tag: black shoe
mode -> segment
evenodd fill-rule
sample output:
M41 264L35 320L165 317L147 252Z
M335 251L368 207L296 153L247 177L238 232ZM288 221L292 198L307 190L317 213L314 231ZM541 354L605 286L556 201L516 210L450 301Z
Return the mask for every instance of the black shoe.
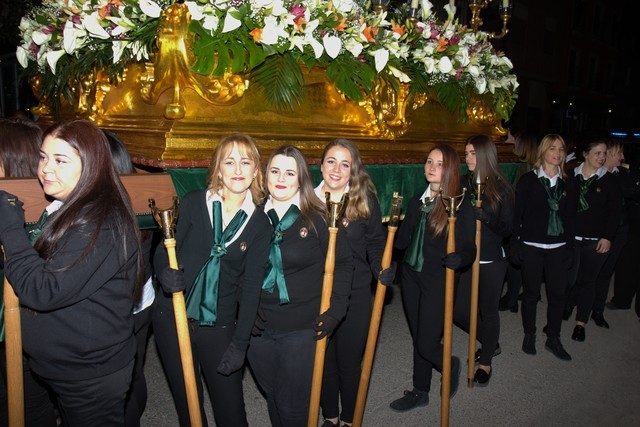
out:
M505 296L501 297L501 298L499 302L499 311L506 311L508 310L515 313L519 312L518 311L518 302L514 303L516 304L511 306L508 298L506 294Z
M325 420L321 427L338 427L339 423L334 423L328 420Z
M630 305L629 307L622 307L613 302L613 300L608 302L605 305L607 309L612 310L626 310L630 309Z
M548 330L548 325L545 325L542 330L543 333L546 334L547 334Z
M452 356L451 368L450 377L450 398L453 398L457 392L459 386L460 364L460 360L457 356ZM440 396L442 396L442 379L441 381L440 392Z
M514 313L518 313L518 310L519 304L517 301L516 304L510 307L509 310L510 312Z
M585 331L585 327L581 325L576 325L573 331L571 338L576 341L583 342L585 341L586 336Z
M488 373L484 370L480 368L476 370L474 377L474 381L478 386L482 387L487 386L492 375L493 370L489 371L489 373Z
M571 361L572 359L570 355L566 351L563 347L561 343L559 338L552 338L550 337L546 339L545 348L551 352L557 357L562 360L567 361Z
M501 348L499 343L497 343L493 354L492 358L497 356L501 354ZM478 349L475 354L474 362L475 360L476 364L479 360L481 355L482 349Z
M405 389L403 397L393 401L390 405L391 409L392 409L398 412L404 412L416 408L416 407L427 406L429 402L428 393L427 391L421 391L414 389L410 391L406 390Z
M569 319L571 316L573 311L573 307L565 307L563 311L563 315L562 317L564 321L569 320Z
M591 318L597 326L609 329L610 327L608 323L605 319L602 311L592 311Z
M522 350L527 354L532 355L536 355L535 340L535 334L525 334L525 335L522 346Z

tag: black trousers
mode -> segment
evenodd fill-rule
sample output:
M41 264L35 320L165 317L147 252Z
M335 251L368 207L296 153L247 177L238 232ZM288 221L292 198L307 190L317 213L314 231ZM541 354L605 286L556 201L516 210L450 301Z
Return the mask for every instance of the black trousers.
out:
M341 420L348 423L352 422L360 379L362 358L367 338L372 309L372 297L370 285L353 288L350 298L348 310L346 316L329 340L325 360L321 397L322 414L324 418L335 418L339 416ZM341 415L339 409L339 400L342 410Z
M445 280L445 269L441 264L440 260L425 260L423 267L424 274L419 273L404 265L402 271L402 285L401 289L403 304L413 341L413 385L415 389L429 392L433 368L441 372L443 359L443 346L441 340L443 332L444 320Z
M120 427L124 425L125 399L130 385L134 362L132 359L125 367L111 374L101 377L84 380L54 380L48 379L44 380L52 389L56 395L64 427L85 427L89 426Z
M125 410L125 427L140 427L140 418L144 412L147 400L147 387L144 372L144 363L147 345L152 318L154 304L153 304L133 316L134 320L134 333L136 341L136 355L134 361L133 375L130 389L127 395Z
M600 253L596 252L597 240L588 240L584 240L574 242L579 251L579 256L577 262L574 261L573 270L578 272L574 284L569 284L570 287L565 305L569 309L577 306L577 310L575 320L586 323L588 322L595 296L596 280L610 253Z
M508 262L506 279L507 289L504 296L507 302L508 308L517 307L518 305L518 299L520 291L522 287L522 271L520 266L517 266L510 262Z
M307 329L295 331L278 331L266 328L260 336L252 337L248 353L249 362L258 383L266 395L269 414L272 427L303 427L307 425L315 352L314 329Z
M617 306L624 309L630 308L632 301L635 295L635 309L636 313L640 318L640 299L639 301L640 290L640 224L630 223L629 234L626 244L623 248L615 271L614 286L614 294L611 301Z
M523 259L522 270L523 276L522 321L525 334L536 334L536 309L540 294L542 279L545 278L545 285L548 302L547 311L547 337L559 337L560 333L562 318L565 302L568 279L568 268L572 255L571 251L564 246L553 249L544 249L524 244L523 249Z
M25 425L28 427L56 427L56 417L54 407L54 397L48 386L30 370L28 362L23 356L23 379L24 395ZM4 342L0 342L0 426L8 426L8 400L6 378L6 350Z
M479 286L478 293L478 307L477 340L482 344L482 348L479 363L490 367L494 351L499 339L500 329L499 302L508 262L504 257L503 259L490 263L480 264ZM470 267L462 273L456 295L454 317L457 323L468 331L470 323L470 309L472 272Z
M624 226L619 228L617 234L612 242L608 257L601 269L596 280L595 287L595 296L592 308L592 310L601 312L604 311L606 301L608 296L611 279L616 269L617 264L623 249L627 241L628 233L628 227Z
M247 425L242 383L243 369L227 376L217 373L217 366L230 343L235 327L234 325L201 326L195 321L189 321L189 328L193 357L203 425L208 425L204 412L201 374L204 378L209 392L216 425L220 427L238 427ZM156 294L157 303L153 315L154 334L159 353L177 410L180 426L189 426L190 422L179 349L176 332L175 320L170 298L164 296L162 292Z

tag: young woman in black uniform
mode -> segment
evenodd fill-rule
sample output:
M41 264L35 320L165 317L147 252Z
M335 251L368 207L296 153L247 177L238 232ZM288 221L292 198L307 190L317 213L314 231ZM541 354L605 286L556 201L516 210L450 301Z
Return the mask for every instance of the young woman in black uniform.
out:
M432 369L442 370L443 348L441 341L444 323L445 285L445 268L458 270L471 264L475 257L475 221L471 206L466 200L461 205L457 217L455 234L457 251L447 255L448 215L440 195L455 196L461 193L459 168L460 162L458 153L449 145L439 144L429 151L425 165L425 175L428 185L424 193L416 195L409 202L404 220L399 229L396 244L397 249L406 249L401 277L403 304L413 340L413 390L404 392L404 396L392 402L389 406L396 411L406 411L429 403L428 395L431 383ZM451 366L451 397L456 393L459 381L460 359L454 355Z
M391 285L395 274L395 268L388 269L381 273L381 261L386 241L375 187L363 165L358 148L350 141L343 139L337 139L326 145L322 158L321 169L323 180L315 189L316 194L322 201L326 200L325 192L330 192L332 201L339 202L345 193L349 194L349 203L342 223L345 227L349 243L353 253L354 271L347 315L330 339L326 355L321 400L322 411L326 426L343 425L351 425L353 417L361 372L361 364L371 316L372 304L371 282L373 277L378 278L386 285ZM342 409L340 413L339 401Z
M88 121L79 120L54 125L46 132L41 146L38 174L44 193L55 200L47 210L52 214L32 247L24 232L24 215L20 202L13 206L8 203L9 194L0 191L0 239L5 248L7 258L5 272L22 304L23 345L33 371L49 385L56 395L64 426L120 426L124 425L125 397L130 385L135 353L132 312L135 286L142 278L142 259L138 229L128 196L112 165L108 144L101 130Z
M568 319L575 305L577 306L576 323L572 336L572 340L585 341L585 327L590 315L595 295L595 286L598 275L608 256L620 222L622 211L622 193L614 177L604 166L606 158L606 143L601 140L594 140L586 143L581 151L585 161L573 170L579 186L579 194L576 221L576 259L573 268L574 277L570 277L570 288L565 306L564 318Z
M547 315L547 338L545 347L561 360L572 360L570 356L563 347L559 339L568 278L568 270L573 256L574 226L577 198L577 190L574 179L565 179L563 165L566 154L566 145L561 136L554 134L547 134L542 140L538 150L538 157L533 170L522 176L517 185L513 234L513 258L518 259L522 266L523 281L522 318L525 337L522 346L524 353L535 355L536 311L544 272L545 286L548 300Z
M266 271L260 307L261 334L252 337L248 355L249 361L258 383L266 395L271 424L275 427L294 427L307 425L316 339L330 335L346 314L353 271L352 255L343 229L339 229L336 240L333 291L329 309L320 315L320 303L329 236L324 206L315 195L305 158L299 150L292 146L283 146L273 152L266 168L266 183L269 196L264 208L274 227L268 266Z
M39 148L42 141L42 130L36 123L20 119L8 119L0 118L0 178L36 177L39 160ZM32 373L27 359L23 356L23 382L24 390L25 422L26 426L43 427L56 427L56 417L53 402L47 386ZM4 341L4 318L3 287L0 283L0 426L8 426L8 401L6 385L6 351ZM0 281L4 282L4 257L0 253Z
M170 293L185 289L187 310L194 363L197 371L202 373L210 394L216 425L235 427L247 425L242 383L242 370L251 332L257 313L265 265L268 257L271 228L267 217L259 206L265 197L262 182L261 158L255 142L249 135L234 134L222 139L213 153L208 175L208 189L188 193L181 201L175 236L178 262L183 265L183 271L170 269L165 246L159 246L154 257L154 265L164 292L158 291L153 323L155 338L176 406L181 426L189 426L189 417ZM204 426L206 423L202 402L202 386L198 376L198 385Z
M493 356L501 351L498 342L500 331L500 320L498 306L508 264L503 244L506 238L510 236L513 224L514 202L513 189L506 180L499 167L496 147L489 137L482 134L469 139L465 147L465 159L469 172L463 180L476 219L482 222L481 235L477 338L482 344L482 348L479 352L478 367L474 379L478 385L487 385L493 373L491 363ZM456 298L456 309L455 318L464 325L469 325L471 269L467 269L462 274ZM477 195L477 182L483 183L481 198L482 208L475 207Z

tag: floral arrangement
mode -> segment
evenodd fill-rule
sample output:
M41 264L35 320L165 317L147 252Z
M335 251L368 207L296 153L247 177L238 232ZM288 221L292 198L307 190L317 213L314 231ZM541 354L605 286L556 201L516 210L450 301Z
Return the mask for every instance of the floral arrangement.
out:
M193 35L192 51L195 59L191 70L199 74L221 76L227 70L244 74L273 104L282 108L294 108L304 97L302 67L323 67L329 80L348 98L358 101L371 92L379 78L393 84L408 83L411 91L429 94L464 119L471 97L486 97L492 110L507 120L516 101L517 81L508 58L495 50L485 32L474 32L456 21L455 7L445 6L447 21L437 22L429 0L420 0L421 21L407 20L407 6L390 12L376 13L368 10L365 0L197 0L185 2L191 15L190 31ZM17 49L17 57L27 77L40 73L44 76L43 94L72 96L72 85L96 68L108 70L113 80L132 62L148 60L155 47L154 41L161 13L172 4L173 0L44 0L42 5L23 18L20 26L22 43Z

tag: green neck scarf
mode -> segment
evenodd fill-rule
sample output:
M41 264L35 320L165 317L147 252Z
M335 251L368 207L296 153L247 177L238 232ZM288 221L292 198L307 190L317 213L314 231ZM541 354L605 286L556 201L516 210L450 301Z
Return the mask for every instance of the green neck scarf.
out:
M469 192L470 194L469 200L470 200L471 205L475 207L477 198L477 185L475 175L473 172L469 172L468 177L468 185L471 191Z
M33 245L41 233L49 217L49 213L46 209L41 215L38 220L34 227L29 231L27 236L32 245Z
M284 275L282 257L280 245L284 237L284 232L293 225L300 215L300 211L298 207L292 204L280 221L277 214L274 209L270 209L267 213L274 227L274 231L272 235L270 253L265 272L265 280L264 278L262 289L272 294L276 284L277 284L280 300L280 304L285 304L289 302L289 298Z
M213 239L214 243L208 260L201 269L186 297L187 317L198 320L201 326L214 326L217 318L217 307L221 258L227 253L225 245L233 238L247 218L247 214L241 208L235 215L226 229L222 233L222 218L221 205L220 201L213 201Z
M598 179L598 175L595 174L586 180L582 174L578 174L578 178L580 186L579 189L578 212L585 211L589 209L589 205L586 199L586 194L593 183Z
M421 272L424 260L423 251L424 237L428 216L435 204L437 198L435 196L434 198L425 200L420 210L420 216L412 231L412 235L410 244L405 254L404 261L407 265L415 271Z
M549 214L547 231L547 235L552 236L560 236L564 231L563 225L559 215L559 203L564 191L564 185L562 179L558 178L554 187L551 187L551 180L545 177L539 177L539 179L546 191L548 198L548 204L550 209Z

